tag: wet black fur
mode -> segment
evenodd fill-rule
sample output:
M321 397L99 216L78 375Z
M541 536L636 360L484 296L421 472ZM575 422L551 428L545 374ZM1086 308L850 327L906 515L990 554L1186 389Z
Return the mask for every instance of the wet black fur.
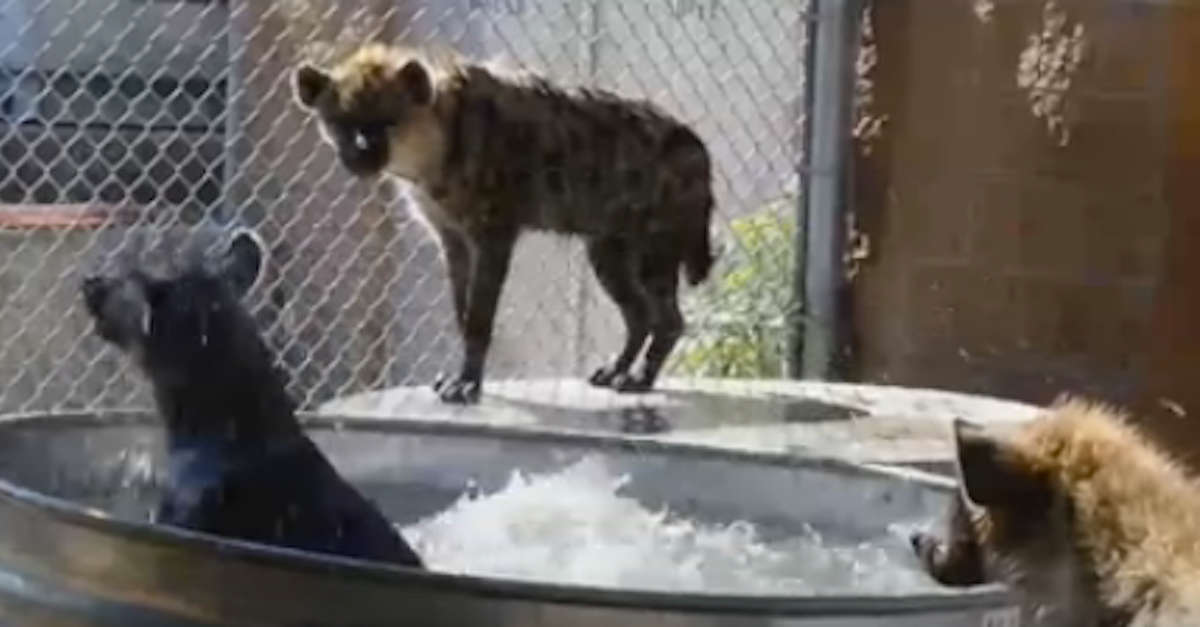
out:
M295 414L295 406L285 389L286 382L249 312L239 300L258 278L263 250L245 231L234 234L217 264L195 259L156 276L137 266L114 274L89 276L81 287L83 302L98 335L130 356L149 380L166 432L168 455L167 475L155 522L225 537L319 553L421 567L419 557L374 505L341 478L330 462L305 434Z

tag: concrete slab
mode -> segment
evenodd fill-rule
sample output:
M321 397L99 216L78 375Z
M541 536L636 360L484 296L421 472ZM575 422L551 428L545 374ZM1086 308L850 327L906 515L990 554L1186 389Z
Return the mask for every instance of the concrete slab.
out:
M442 420L562 430L602 431L724 448L838 457L866 463L899 464L946 472L952 459L949 436L949 422L956 416L1001 428L1016 425L1034 416L1039 408L1022 403L945 391L881 386L797 381L688 379L663 381L661 390L645 395L621 395L569 379L490 381L482 403L465 408L442 404L428 386L394 388L352 395L324 403L316 413L394 419Z

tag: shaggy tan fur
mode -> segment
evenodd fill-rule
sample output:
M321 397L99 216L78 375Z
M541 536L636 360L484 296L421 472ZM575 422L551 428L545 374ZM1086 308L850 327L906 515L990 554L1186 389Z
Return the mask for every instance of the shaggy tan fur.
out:
M964 423L955 424L963 492L953 505L949 536L944 541L919 534L913 543L932 575L947 585L973 585L990 579L1006 582L1024 599L1032 616L1043 615L1044 623L1063 626L1188 625L1200 612L1200 484L1130 424L1126 415L1111 406L1063 397L1034 420L1004 438L990 436Z

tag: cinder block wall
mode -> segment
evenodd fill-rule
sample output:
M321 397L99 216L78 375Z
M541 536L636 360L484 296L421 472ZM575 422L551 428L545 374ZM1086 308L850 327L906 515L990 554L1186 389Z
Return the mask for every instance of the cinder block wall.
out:
M1167 44L1169 3L1125 0L1065 0L1057 4L1065 12L1068 32L1081 25L1086 50L1063 101L1071 136L1065 146L1032 111L1029 91L1017 84L1019 60L1031 37L1043 31L1044 2L1023 0L892 0L873 2L872 15L880 60L873 73L876 114L887 115L882 137L856 158L853 191L859 226L870 238L870 255L854 287L855 377L867 381L958 389L1042 402L1067 389L1119 400L1132 399L1141 385L1169 214L1162 187L1167 161Z
M1138 400L1139 413L1160 439L1200 470L1200 296L1200 178L1196 177L1200 170L1200 10L1193 4L1178 3L1172 12L1168 39L1170 76L1167 83L1172 95L1168 114L1168 149L1169 165L1165 174L1164 197L1171 209L1164 260L1146 352L1144 381Z

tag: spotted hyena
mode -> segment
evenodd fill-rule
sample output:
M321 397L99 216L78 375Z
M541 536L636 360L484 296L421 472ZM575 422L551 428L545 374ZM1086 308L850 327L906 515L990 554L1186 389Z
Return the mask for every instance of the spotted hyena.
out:
M705 280L714 261L709 231L713 207L710 155L704 143L691 128L651 104L592 89L565 89L529 72L508 73L463 60L437 61L417 50L368 44L327 70L304 64L293 72L296 100L319 119L324 137L336 150L343 166L357 177L371 177L385 173L409 183L410 197L440 242L451 285L453 303L464 347L459 374L435 385L444 402L470 403L478 400L498 302L516 240L523 229L577 236L585 241L589 261L602 287L621 310L627 336L620 354L590 377L590 383L628 393L650 390L685 327L676 298L680 268L693 286ZM631 368L645 347L641 370Z
M1114 408L1078 400L1060 399L1040 416L1005 437L985 433L982 428L959 420L954 426L961 490L950 509L947 536L913 535L913 546L928 572L945 586L967 586L996 581L1006 583L1020 599L1027 625L1078 627L1171 626L1200 625L1200 484L1146 440Z

